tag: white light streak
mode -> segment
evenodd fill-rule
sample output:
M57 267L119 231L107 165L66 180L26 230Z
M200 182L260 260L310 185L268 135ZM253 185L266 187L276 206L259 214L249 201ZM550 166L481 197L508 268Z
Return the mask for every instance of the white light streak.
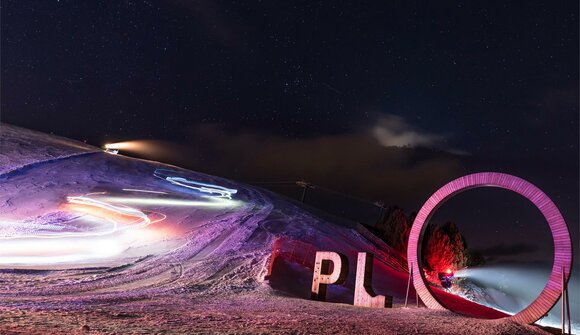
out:
M237 190L224 187L219 185L204 183L187 179L187 178L175 176L167 175L168 174L176 174L180 172L163 169L158 169L154 171L154 176L167 181L174 185L175 185L195 190L200 192L209 194L211 196L217 194L219 197L224 198L231 199L232 195L237 193Z
M138 224L132 225L125 225L128 227L137 228L144 227L152 223L147 215L140 211L136 209L130 207L122 206L116 206L94 199L82 196L68 196L67 199L69 203L75 204L86 205L104 209L104 210L114 212L121 215L135 217ZM118 225L115 221L115 227L119 229Z
M192 181L185 178L179 177L166 177L166 180L175 185L197 190L204 193L214 194L218 194L222 197L226 198L231 199L231 195L237 193L237 189L230 189L217 185L207 184L199 182Z
M104 145L105 149L122 150L133 149L138 148L142 145L137 141L125 141L127 142L109 143Z
M40 240L27 240L27 239L7 241L3 241L0 251L0 264L35 264L42 265L60 263L76 262L86 260L111 257L121 253L126 248L121 244L117 243L114 239L102 239L96 238L92 239L80 238L63 238L56 240L52 239Z
M112 195L106 192L95 192L79 196L68 196L62 213L54 219L45 221L34 219L20 221L0 221L0 264L25 265L45 265L63 263L79 263L118 256L133 247L148 245L159 241L160 235L155 229L145 229L150 225L165 219L167 215L155 211L155 207L192 207L214 209L231 208L239 206L244 202L230 199L238 190L215 185L193 181L179 176L172 175L180 172L158 169L154 175L176 186L202 192L189 199L181 192L173 196L167 192L149 189L129 188L122 189L125 193L118 195ZM134 143L127 143L106 144L107 151L130 148ZM145 211L143 207L153 209ZM161 176L158 172L166 175Z
M3 222L2 226L11 233L22 231L26 234L9 235L0 237L0 264L13 264L18 265L29 264L40 265L75 262L111 257L122 253L134 241L142 238L142 234L135 233L152 223L151 219L142 211L122 205L114 205L86 196L71 196L66 198L69 205L82 206L74 209L84 215L76 219L88 222L92 225L88 231L46 231L34 233L34 230L27 232L26 229L30 229L30 222ZM162 221L166 216L158 212L159 219L154 222ZM94 193L94 197L103 193Z
M149 198L127 197L103 197L102 200L111 203L115 203L137 205L160 206L196 207L223 208L236 207L240 205L240 201L231 200L224 198L204 198L208 200L206 201L164 198Z
M123 191L134 192L148 193L159 194L168 194L167 192L157 191L150 190L132 189L128 188L124 188Z

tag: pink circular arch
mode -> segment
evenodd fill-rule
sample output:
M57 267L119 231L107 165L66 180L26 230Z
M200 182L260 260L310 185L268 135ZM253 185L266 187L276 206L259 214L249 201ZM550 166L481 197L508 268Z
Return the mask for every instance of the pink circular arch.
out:
M412 269L414 287L426 306L433 309L446 309L432 293L423 275L421 257L421 242L425 228L435 210L451 197L459 193L473 188L484 187L497 187L513 191L523 196L532 202L541 212L547 221L553 236L554 248L554 261L551 274L547 283L540 295L528 306L517 314L509 317L515 321L531 324L541 318L553 307L560 297L562 281L562 271L564 271L566 283L568 281L572 260L572 248L568 228L561 214L556 206L547 195L534 185L518 177L501 173L486 172L467 175L454 180L445 185L435 192L426 202L417 215L410 232L407 254L409 269Z

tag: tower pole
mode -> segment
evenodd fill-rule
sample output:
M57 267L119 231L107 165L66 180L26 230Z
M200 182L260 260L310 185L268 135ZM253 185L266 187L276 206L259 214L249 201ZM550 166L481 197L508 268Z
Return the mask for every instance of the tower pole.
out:
M411 280L413 275L413 266L411 262L410 266L411 265L409 273L409 275L407 287L405 300L405 304L404 307L406 308L408 304L408 299L410 287Z

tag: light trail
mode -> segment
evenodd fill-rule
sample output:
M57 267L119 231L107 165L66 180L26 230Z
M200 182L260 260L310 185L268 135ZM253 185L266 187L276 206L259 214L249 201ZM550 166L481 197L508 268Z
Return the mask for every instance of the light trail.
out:
M207 198L208 201L193 200L164 198L150 198L128 197L104 197L101 199L109 203L132 204L154 206L165 206L188 207L197 207L220 208L236 207L240 205L239 201L232 200L225 198Z
M113 205L104 201L93 198L105 194L101 192L83 196L67 196L67 203L62 206L64 210L79 213L83 215L67 222L78 221L82 223L71 227L78 229L84 225L84 230L76 231L62 231L63 226L55 225L55 231L36 233L30 231L23 235L15 235L1 236L0 264L27 265L41 265L87 261L94 259L108 258L120 254L130 246L138 242L152 239L147 234L139 233L153 223L159 222L167 218L163 213L151 212L152 219L142 211L123 205ZM29 228L28 222L10 222L2 225L9 230L16 231L23 228ZM40 229L44 226L38 223L36 228Z
M25 265L29 264L40 265L44 265L61 263L87 261L93 259L98 259L112 257L121 253L126 247L115 239L107 238L82 238L63 237L56 239L50 239L32 240L24 239L11 242L9 241L3 241L0 251L0 264L6 264Z
M189 180L185 178L177 177L167 177L166 180L173 184L200 191L205 193L214 194L218 194L222 197L226 198L231 199L231 195L237 193L237 189L230 189L216 185L202 183Z
M455 273L456 277L466 279L484 293L476 299L459 291L461 296L472 301L504 312L511 315L519 312L533 301L543 289L548 281L551 268L549 264L532 263L528 264L521 264L487 265L460 270ZM561 302L558 302L554 308L543 318L536 323L558 328L560 320L559 312L561 308ZM572 276L568 284L570 292L580 292L580 279ZM580 295L570 294L570 306L572 311L580 309ZM572 323L573 333L578 333L580 326L573 318Z
M132 189L128 188L124 188L123 191L132 192L148 193L159 194L168 194L167 192L157 191L150 190Z
M107 222L108 229L102 230L96 229L86 232L68 232L56 231L53 233L29 234L25 235L0 235L0 239L55 239L73 237L92 237L109 235L121 230L143 228L153 223L149 217L143 212L130 207L120 206L114 206L104 202L82 196L67 197L68 205L67 209L80 213L85 214L88 218L79 217L67 222L77 221L83 219L97 224L97 228L105 226L102 224ZM0 226L4 226L14 230L27 223L17 222L3 223ZM2 248L6 247L3 243ZM37 226L42 228L42 225Z
M123 150L140 149L144 146L141 141L124 141L126 142L109 143L104 145L104 148L108 150Z
M237 194L237 189L232 189L228 188L218 185L199 182L195 181L182 177L177 176L173 176L173 174L178 174L180 172L163 169L157 169L154 173L155 177L168 181L172 184L205 193L211 196L217 194L223 198L231 199L233 194ZM172 174L172 175L167 176L163 174Z
M130 250L153 245L164 240L166 232L171 230L165 227L147 228L153 224L164 220L168 217L164 213L156 212L155 208L180 207L189 207L213 209L224 209L238 207L244 202L232 199L232 195L237 193L236 189L191 180L179 175L178 171L159 169L153 175L183 190L189 190L197 192L179 192L172 193L153 189L123 188L121 194L110 194L106 192L94 192L79 196L69 196L54 217L49 215L44 219L38 217L21 221L0 221L0 264L25 265L45 265L63 263L89 263L93 260L111 258L122 254ZM190 194L189 199L183 194ZM149 207L153 210L143 210Z
M67 199L68 203L72 204L85 205L89 207L99 208L109 212L115 213L122 216L134 217L139 224L133 226L137 227L135 228L145 227L151 223L151 221L146 214L139 210L130 207L122 206L115 206L102 201L101 201L83 196L68 196ZM105 217L108 219L110 217Z

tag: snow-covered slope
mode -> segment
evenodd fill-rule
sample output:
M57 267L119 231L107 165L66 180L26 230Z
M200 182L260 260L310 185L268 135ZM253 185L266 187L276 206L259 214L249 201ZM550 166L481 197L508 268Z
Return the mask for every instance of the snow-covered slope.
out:
M56 136L49 136L43 133L33 131L0 122L0 175L28 165L34 163L82 154L101 151L102 150L84 143Z
M22 327L29 332L44 332L48 323L63 331L70 331L70 327L57 320L70 322L69 313L89 315L92 323L102 331L124 332L125 319L98 312L105 308L118 315L129 309L145 318L141 323L153 333L169 327L175 331L185 332L189 321L202 329L212 322L194 321L183 309L192 305L208 307L197 312L212 318L218 315L232 311L231 301L247 304L247 308L237 305L236 310L250 319L253 312L264 313L262 306L270 306L274 313L267 321L292 323L294 319L285 311L303 306L305 310L349 308L355 316L362 312L357 307L307 301L308 295L312 273L309 266L316 250L338 251L347 255L352 268L346 286L332 286L329 292L329 301L352 303L356 254L361 251L373 252L376 256L373 284L377 293L393 295L396 308L403 304L408 276L401 262L388 247L366 239L352 226L332 222L314 215L297 205L272 193L243 184L154 162L105 153L77 142L3 125L0 185L0 284L0 317L8 321L0 325L0 332ZM437 318L469 328L474 334L503 333L514 331L541 332L534 328L495 320L492 328L486 328L484 321L414 310L397 310L400 323L392 323L397 331L413 326L409 318L416 318L435 333L463 333L464 329L437 325ZM441 292L442 296L455 310L473 315L499 317L499 312ZM333 328L339 333L350 333L363 326L363 319L357 316L353 328ZM295 318L295 327L302 332L312 331L304 322L305 317ZM267 280L270 257L275 243L280 249ZM254 331L261 331L259 318L248 321ZM236 330L235 320L229 320L223 331ZM369 332L384 333L385 328L365 329ZM172 318L179 320L175 325L167 322ZM372 313L390 313L386 310Z

